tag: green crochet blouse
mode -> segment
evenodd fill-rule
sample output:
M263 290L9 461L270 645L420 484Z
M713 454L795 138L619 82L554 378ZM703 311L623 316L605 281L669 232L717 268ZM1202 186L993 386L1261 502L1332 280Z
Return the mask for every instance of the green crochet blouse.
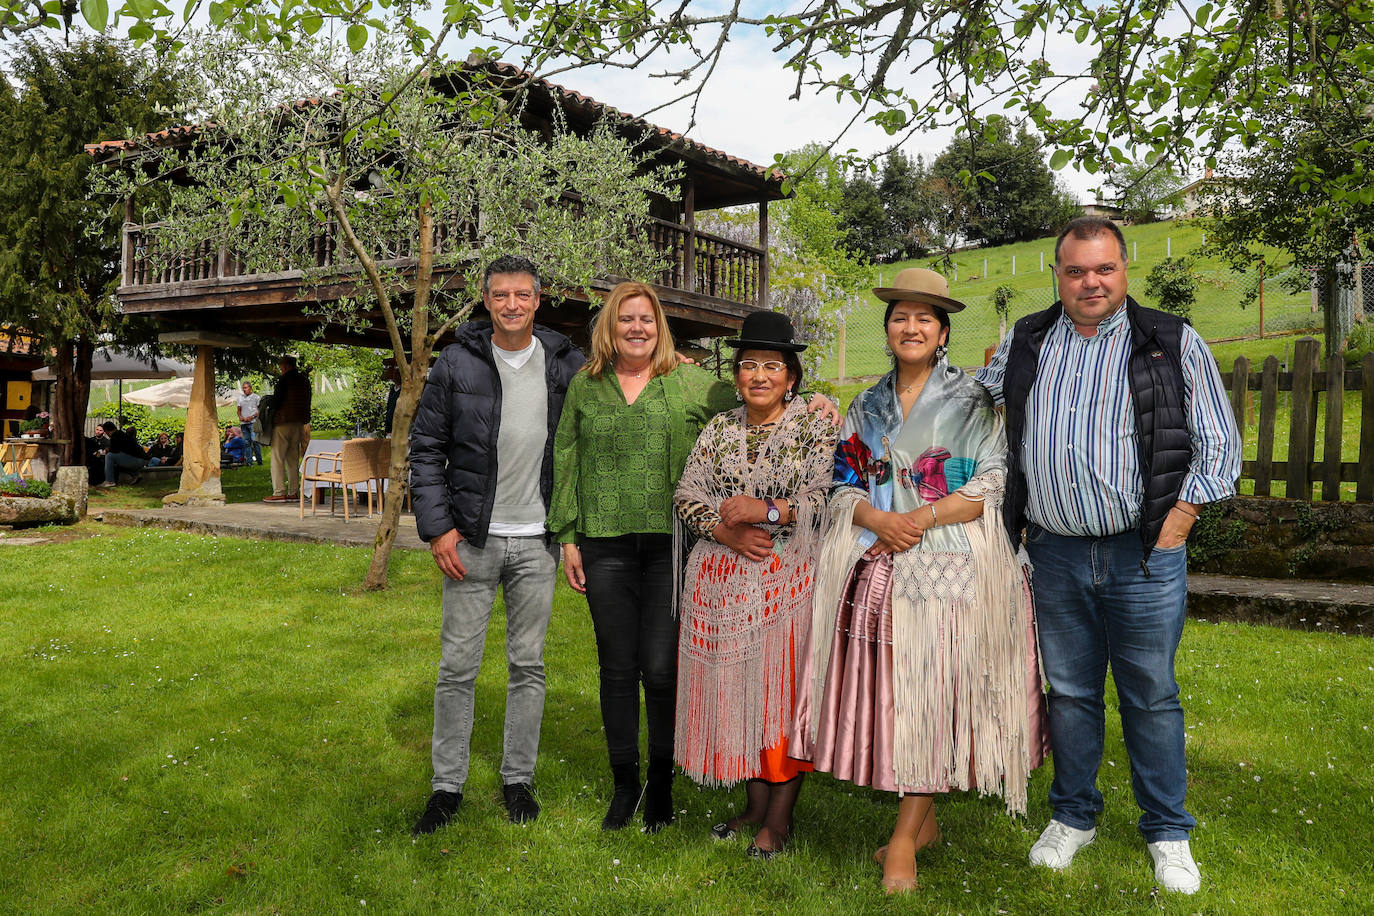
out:
M672 372L652 379L632 404L627 404L613 370L594 380L581 371L569 384L554 444L555 484L546 526L565 544L583 537L610 537L633 533L671 533L674 515L673 495L687 458L702 428L714 415L738 405L734 386L695 366L680 363Z

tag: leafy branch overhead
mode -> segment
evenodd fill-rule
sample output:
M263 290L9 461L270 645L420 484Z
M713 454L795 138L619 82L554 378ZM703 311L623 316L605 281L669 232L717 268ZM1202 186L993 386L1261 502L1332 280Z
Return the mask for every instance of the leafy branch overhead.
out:
M1009 4L975 0L933 0L924 4L867 0L847 4L794 2L766 15L750 15L742 5L717 6L650 0L562 3L379 0L355 4L326 0L215 0L205 8L214 25L263 41L296 39L330 25L355 53L383 33L399 34L418 56L435 51L440 27L461 47L508 59L545 78L586 65L625 68L662 78L675 94L663 104L686 100L695 112L728 44L753 39L772 51L772 59L792 73L794 97L821 95L849 99L898 142L914 134L952 125L972 134L1006 116L1026 121L1055 149L1051 165L1109 172L1136 159L1211 160L1229 139L1252 140L1263 127L1254 114L1269 103L1300 107L1311 103L1313 87L1337 84L1374 68L1374 0L1222 0L1198 4L1187 0L1050 0ZM81 15L98 30L117 18L134 21L132 38L178 40L183 20L201 0L81 0ZM0 0L0 35L62 24L63 6L31 0Z

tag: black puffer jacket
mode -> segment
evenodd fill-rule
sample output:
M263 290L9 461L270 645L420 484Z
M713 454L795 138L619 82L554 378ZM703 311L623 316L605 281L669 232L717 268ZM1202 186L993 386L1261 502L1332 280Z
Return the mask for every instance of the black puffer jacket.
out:
M1166 515L1177 500L1192 457L1181 357L1184 318L1139 306L1133 299L1126 299L1131 338L1127 369L1135 417L1143 491L1140 525L1145 564L1158 538ZM1041 347L1047 334L1062 313L1062 304L1057 302L1048 309L1025 317L1016 322L1003 382L1007 426L1009 469L1004 513L1009 537L1014 545L1020 543L1028 495L1025 469L1021 466L1028 397L1037 375Z
M411 486L418 533L426 542L456 527L462 537L480 549L486 542L495 493L498 468L496 449L502 407L502 389L492 350L490 322L466 322L457 330L457 341L445 348L429 374L410 433ZM568 384L586 359L563 334L535 325L534 337L544 348L548 397L548 433L542 463L540 489L546 507L550 501L553 481L553 443Z

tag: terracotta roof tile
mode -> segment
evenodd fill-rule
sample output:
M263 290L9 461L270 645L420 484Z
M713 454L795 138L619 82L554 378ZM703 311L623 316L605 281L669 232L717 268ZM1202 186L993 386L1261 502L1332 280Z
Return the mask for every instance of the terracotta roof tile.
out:
M765 167L709 146L675 131L653 124L642 118L624 113L609 105L578 92L533 75L513 65L497 62L486 64L487 69L501 76L526 82L549 93L561 101L614 116L629 126L654 133L699 154L751 171L761 180L780 183L787 176L777 168ZM150 143L154 146L174 145L181 140L193 138L202 131L216 126L216 122L206 122L202 124L182 125L147 134L143 137L111 140L85 145L87 154L101 158L121 152L138 150L142 144ZM322 99L309 98L292 103L299 109L319 105ZM464 64L463 68L471 68L472 64Z

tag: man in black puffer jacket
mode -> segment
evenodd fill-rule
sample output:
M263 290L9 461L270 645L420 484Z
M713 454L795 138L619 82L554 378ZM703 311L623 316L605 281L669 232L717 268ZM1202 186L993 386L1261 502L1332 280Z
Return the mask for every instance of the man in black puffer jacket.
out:
M1121 230L1105 219L1086 217L1072 220L1057 241L1055 263L1061 301L1044 311L1020 319L978 378L1005 407L1009 450L1005 516L1012 545L1020 545L1022 527L1030 560L1042 662L1050 687L1048 707L1055 776L1049 795L1054 817L1030 851L1030 863L1061 870L1093 839L1104 799L1095 784L1103 750L1105 673L1111 664L1134 791L1157 883L1166 891L1194 894L1202 881L1189 844L1194 820L1186 809L1185 730L1174 666L1186 611L1186 540L1202 504L1233 496L1240 469L1239 436L1215 361L1198 334L1179 317L1140 307L1127 294L1127 254Z
M567 387L586 359L566 336L533 324L540 301L540 281L534 264L520 257L497 258L485 271L482 296L492 322L470 322L457 329L457 342L444 349L428 376L410 434L411 487L418 530L443 574L441 657L434 704L432 795L412 832L418 836L442 828L457 811L468 772L475 685L497 585L503 587L506 610L508 679L502 776L504 801L509 819L517 824L535 819L540 811L532 789L545 691L543 645L550 618L558 555L544 528L553 481L553 442Z

